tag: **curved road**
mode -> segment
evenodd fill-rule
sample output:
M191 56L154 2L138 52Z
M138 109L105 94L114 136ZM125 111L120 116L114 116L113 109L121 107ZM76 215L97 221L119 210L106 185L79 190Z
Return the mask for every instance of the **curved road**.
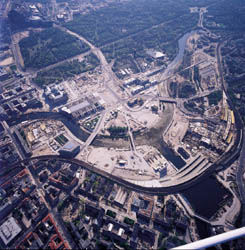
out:
M243 137L242 148L239 160L239 164L236 178L239 191L241 202L243 206L242 224L244 227L245 225L245 181L243 178L244 173L245 173L244 169L245 163L245 137ZM245 128L243 131L245 132Z
M232 162L238 157L240 153L241 145L240 141L243 137L243 133L238 133L237 139L235 144L227 154L211 166L203 173L194 177L190 180L184 183L172 186L166 187L146 187L135 184L129 182L95 167L92 165L77 159L65 159L55 155L51 155L35 157L23 160L22 162L27 162L33 159L55 159L72 163L78 164L84 168L96 173L106 178L108 178L128 188L138 191L150 194L163 194L179 192L192 186L201 181L202 179L211 174L223 165L228 165ZM93 51L97 56L101 62L103 71L108 79L105 83L106 86L117 99L120 103L125 101L120 98L109 86L109 82L114 83L115 79L115 75L100 49L97 48L90 43L82 37L74 33L69 30L59 27L62 29L78 38L88 44ZM221 65L220 60L220 53L217 53L221 80L224 90L226 90L222 73ZM89 142L93 140L96 133L94 133L89 139L87 143L84 144L85 149ZM100 129L100 125L103 121L104 116L103 114L97 127L96 132ZM240 130L241 128L241 122L239 118L238 120L237 129ZM236 118L240 116L235 109L234 109ZM11 169L11 167L16 167L17 163L16 166L9 166L8 169L6 167L6 172ZM218 46L216 51L220 52L220 46Z
M83 42L87 44L100 61L102 68L103 73L105 76L105 85L107 88L116 99L120 102L123 100L121 98L109 85L110 82L113 85L118 82L118 80L115 75L111 67L108 63L104 55L100 49L96 47L88 41L83 37L76 33L66 28L57 25L54 26L69 34L76 37L77 38Z
M197 183L201 182L205 178L211 175L221 167L223 168L228 166L222 165L222 162L226 163L230 166L230 162L236 160L240 153L241 143L239 143L241 138L238 138L238 148L232 149L228 156L226 155L216 163L212 165L204 172L185 183L178 185L167 187L146 187L135 184L127 181L119 177L104 171L86 162L80 160L74 159L66 159L56 155L49 155L41 156L30 158L25 159L17 164L10 166L6 166L5 173L3 169L4 175L16 168L20 166L20 163L26 163L30 161L35 159L40 160L45 160L54 159L76 164L87 170L88 170L102 176L102 177L107 178L127 188L132 190L149 194L154 195L158 195L162 194L163 195L171 193L177 193L191 187ZM243 133L238 133L244 140Z
M245 136L243 136L243 138L240 144L241 149L237 174L236 175L236 179L238 187L241 202L243 206L242 207L242 226L245 226L245 180L243 179L245 160ZM236 117L237 122L236 123L238 129L242 129L242 134L244 134L245 133L244 124L239 112L237 111L232 102L227 92L227 86L223 75L221 49L222 46L224 41L221 41L216 48L216 52L218 61L218 67L220 74L220 78L223 89L226 94L230 105L234 111L234 113Z

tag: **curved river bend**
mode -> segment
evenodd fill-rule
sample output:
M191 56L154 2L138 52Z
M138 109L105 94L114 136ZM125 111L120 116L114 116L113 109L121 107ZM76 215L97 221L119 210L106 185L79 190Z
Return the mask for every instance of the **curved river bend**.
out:
M69 116L64 113L60 112L38 112L32 113L22 115L17 117L13 117L6 122L11 126L19 124L24 121L37 120L43 119L58 120L62 122L70 131L76 137L85 142L89 136L89 134L80 128L79 124L73 121ZM178 53L175 58L168 66L163 72L166 76L172 73L174 69L180 62L183 58L186 44L188 38L192 35L198 31L191 31L182 36L178 41L178 45L179 49ZM210 200L215 200L216 195L220 196L224 194L224 190L220 186L214 179L207 178L206 181L205 186L208 185L215 187L216 192L209 192L209 195L211 195ZM195 187L190 187L187 192L182 192L188 197L189 193L192 193L193 200L191 201L195 208L195 203L199 204L200 200L198 197L202 196L200 189L197 191L195 191ZM216 210L217 204L213 203L213 202L208 204L209 207L213 207L214 210ZM203 216L205 216L205 207L203 207L204 211L200 211L203 212ZM202 192L206 191L204 186Z

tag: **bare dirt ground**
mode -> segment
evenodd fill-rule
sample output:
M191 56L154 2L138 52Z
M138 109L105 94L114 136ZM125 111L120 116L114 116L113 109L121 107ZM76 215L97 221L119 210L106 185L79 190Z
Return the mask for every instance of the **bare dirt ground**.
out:
M162 133L168 126L172 120L174 107L173 104L166 104L165 107L165 111L162 113L158 123L154 127L149 129L145 134L139 135L134 138L136 146L147 145L155 147L161 151ZM107 138L97 138L93 141L92 146L103 147L122 148L126 148L130 149L130 144L129 140L121 139L114 139L114 140Z
M134 138L135 142L135 145L138 146L147 145L155 147L160 151L161 151L162 136L163 131L167 128L171 121L172 120L174 107L172 104L166 104L165 107L165 111L161 114L161 118L159 122L156 124L154 128L150 128L147 132L141 135L139 135ZM107 138L97 138L93 141L92 146L98 147L119 148L126 148L130 149L130 144L129 140L121 139L114 139L114 140Z
M119 148L124 148L129 150L130 148L130 144L129 140L123 139L115 139L113 140L109 138L95 138L95 139L92 144L92 146L98 147Z
M161 119L155 127L150 129L144 134L140 135L135 138L135 144L136 146L147 145L155 147L160 151L161 151L162 134L163 132L168 126L172 119L174 106L172 104L169 104L165 105L165 110L162 115Z
M140 175L135 171L131 169L122 169L114 168L112 172L115 176L119 176L123 178L123 179L136 180L144 181L149 180L153 180L157 178L158 177L153 174L149 174L144 173L144 175Z
M0 62L0 66L5 66L9 65L13 63L13 57L9 57Z

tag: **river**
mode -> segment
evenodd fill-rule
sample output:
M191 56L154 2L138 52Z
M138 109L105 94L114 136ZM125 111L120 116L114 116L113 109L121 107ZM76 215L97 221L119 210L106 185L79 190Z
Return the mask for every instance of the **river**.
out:
M10 126L18 124L22 122L22 121L40 119L56 119L62 121L67 128L76 136L81 140L85 142L89 135L89 134L82 130L81 129L79 125L74 122L68 117L63 113L57 112L35 112L37 113L32 113L21 115L17 117L14 117L8 121L8 122ZM168 66L163 73L164 74L169 74L177 65L183 58L186 44L187 40L190 36L196 32L197 31L191 31L182 36L178 41L179 50L178 53L174 59Z
M182 159L176 151L170 148L162 141L161 144L161 152L164 157L169 161L173 163L171 164L174 164L177 169L180 169L185 166L186 162Z
M194 186L182 192L182 193L187 199L191 204L195 212L199 215L208 219L210 219L219 209L226 201L232 197L232 195L222 184L218 182L216 178L212 176L210 176L198 183Z
M231 197L231 193L221 184L213 177L208 177L193 187L186 190L182 193L191 204L193 207L196 213L200 215L209 219L216 213L221 206L223 202ZM179 48L178 53L175 58L168 66L164 72L165 76L167 76L173 73L175 67L180 63L184 56L187 39L198 31L194 30L187 33L180 38L178 42ZM185 163L181 157L176 152L172 150L167 148L166 145L162 144L162 151L161 153L179 169L183 167ZM200 227L201 235L204 231L201 225Z
M176 66L180 63L184 56L185 49L188 38L197 32L198 31L194 30L192 31L191 31L182 36L178 41L178 53L174 59L167 67L164 71L163 74L166 77L171 74L172 74ZM178 169L181 169L186 163L180 156L179 154L172 149L168 147L165 143L162 142L161 145L161 152L167 160L171 161Z
M175 67L180 63L184 56L185 49L188 38L197 32L198 31L194 30L192 31L187 33L181 37L178 41L178 53L172 62L168 65L163 74L165 74L165 76L167 76L173 73Z
M81 129L79 125L74 121L69 116L62 112L36 112L34 113L24 114L20 116L16 117L12 117L11 119L7 120L8 125L11 126L16 125L24 121L33 120L37 120L41 119L58 120L62 122L70 131L74 136L85 142L89 136L90 134Z
M183 192L184 196L188 199L194 208L197 213L205 217L209 218L216 212L219 207L220 203L226 194L227 196L227 191L223 189L217 181L211 178L212 179L208 178L198 185ZM82 130L78 124L72 120L69 116L64 113L60 112L36 112L22 115L17 117L13 117L6 122L11 126L16 125L24 121L42 119L58 120L62 122L71 132L75 136L81 140L85 142L90 135L83 130ZM186 43L188 38L197 31L193 31L187 33L179 39L178 43L179 45L179 50L174 60L170 63L166 69L163 74L170 74L177 65L183 59ZM180 168L184 165L184 162L177 153L170 149L166 148L166 145L161 145L163 155L169 159L173 164Z

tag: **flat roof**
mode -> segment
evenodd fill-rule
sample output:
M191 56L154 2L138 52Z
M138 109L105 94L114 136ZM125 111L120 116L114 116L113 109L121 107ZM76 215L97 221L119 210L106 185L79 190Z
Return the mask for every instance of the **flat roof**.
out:
M123 205L125 203L128 193L124 190L120 189L117 193L115 198L114 201Z
M73 141L69 141L61 148L64 150L71 151L79 145L75 142Z
M148 49L146 52L147 54L154 58L160 58L165 56L165 54L161 53L163 52L152 50L154 49Z
M76 105L70 107L69 109L70 113L73 113L82 109L86 107L90 106L90 103L86 100L84 101L83 102Z
M0 236L6 246L12 239L14 239L21 231L21 230L20 226L16 223L14 218L13 217L9 217L0 227Z

